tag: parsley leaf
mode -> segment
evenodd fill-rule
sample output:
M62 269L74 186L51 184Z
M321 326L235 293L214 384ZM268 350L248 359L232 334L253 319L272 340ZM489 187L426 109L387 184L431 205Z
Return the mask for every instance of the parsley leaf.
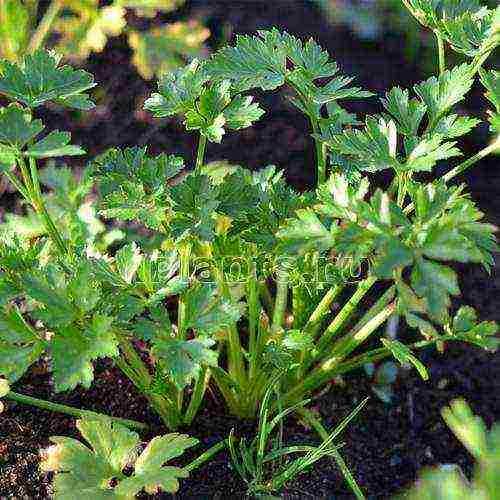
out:
M94 107L94 103L90 100L85 92L95 86L92 75L83 70L76 70L66 65L60 66L61 57L53 53L38 49L34 54L26 56L20 65L6 61L0 62L0 93L13 100L19 101L30 108L35 108L49 101L56 102L65 106L83 110L88 110Z
M142 148L135 147L122 150L118 149L111 149L96 159L92 164L93 176L97 179L102 198L100 213L107 218L117 218L123 220L137 220L149 228L159 230L166 219L166 211L168 207L168 182L178 174L184 167L183 160L179 157L162 154L155 157L148 156L146 147Z
M183 454L185 450L197 444L197 440L182 434L171 434L155 437L137 458L140 440L136 433L108 419L88 418L77 421L76 426L91 448L76 439L64 437L50 437L54 445L46 450L41 465L42 471L55 472L54 488L57 498L66 498L74 495L75 490L85 496L91 496L98 499L109 498L123 499L134 497L143 490L151 494L161 489L167 492L174 493L179 488L178 479L189 476L187 472L176 466L165 466L166 462ZM123 470L132 463L134 470L132 476L124 475ZM114 486L110 486L114 480Z
M471 88L474 81L471 72L471 66L465 63L452 69L446 71L438 77L432 77L425 81L418 84L414 87L415 92L426 106L431 122L439 118L456 104L462 100Z

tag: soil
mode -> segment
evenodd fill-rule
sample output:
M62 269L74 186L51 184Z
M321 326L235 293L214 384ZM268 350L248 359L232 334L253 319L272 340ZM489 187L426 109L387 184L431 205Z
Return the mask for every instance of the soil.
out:
M314 402L327 427L335 426L364 396L371 396L369 403L345 433L343 455L363 490L372 498L388 498L412 483L423 467L454 462L470 473L471 458L447 429L440 416L440 409L455 397L464 397L489 426L500 417L500 355L487 353L470 346L455 345L448 347L444 355L428 351L420 356L429 368L430 381L424 383L415 371L402 370L395 385L392 403L383 403L373 393L370 381L362 371L345 376L344 384L332 384L329 391ZM301 37L312 36L328 50L346 73L355 75L362 85L377 92L395 84L405 86L425 78L417 65L405 59L400 38L395 35L371 44L358 40L345 28L328 24L321 13L309 2L278 0L272 2L250 1L200 1L189 1L183 12L204 18L215 35L209 42L216 47L223 32L247 33L277 25ZM91 157L112 146L148 144L152 152L167 151L192 159L195 138L182 132L180 125L174 122L152 122L141 110L141 103L154 87L153 83L143 81L130 63L130 52L123 37L110 41L103 53L91 56L86 68L95 74L101 90L98 108L85 117L58 109L49 109L44 112L52 127L71 131L75 142L85 145ZM208 146L208 160L224 158L255 169L272 163L284 168L289 182L300 190L313 186L313 148L305 138L307 123L280 94L256 95L267 111L266 118L250 129L228 135L221 146ZM0 417L0 498L42 499L50 496L49 478L39 473L39 449L46 447L52 434L78 437L72 418L6 401L6 410ZM145 401L111 363L100 363L96 368L95 382L91 389L56 395L44 370L34 370L17 384L22 393L149 423L152 431L141 435L145 440L166 431L147 406ZM222 452L181 484L177 498L242 498L246 487L231 468L227 452ZM205 449L227 436L234 426L238 434L252 434L252 424L240 422L226 414L223 403L217 394L212 394L193 425L184 431L200 440L199 450ZM309 472L292 482L284 493L286 498L353 498L334 464L326 458ZM483 319L500 320L496 299L500 286L500 275L497 266L490 277L478 267L462 267L463 302L478 309ZM499 222L498 170L493 170L493 160L485 160L468 178L472 194L494 224ZM287 443L317 442L314 433L291 418L287 423L285 437ZM486 141L486 130L479 130L473 142L464 145L465 150L473 151ZM373 100L351 107L357 111L374 111L377 103ZM2 207L11 206L13 198L6 196ZM480 98L475 96L473 105L482 105Z

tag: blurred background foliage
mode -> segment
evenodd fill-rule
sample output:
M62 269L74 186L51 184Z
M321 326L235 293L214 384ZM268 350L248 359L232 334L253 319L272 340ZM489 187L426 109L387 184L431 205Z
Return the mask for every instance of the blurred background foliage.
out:
M160 15L173 13L184 4L184 0L116 0L105 4L97 0L52 0L48 2L33 0L0 0L0 56L11 61L18 61L23 55L43 46L51 47L73 62L82 62L93 52L101 52L105 47L109 37L114 37L125 34L133 51L132 61L143 78L150 79L163 72L171 70L183 64L194 57L202 56L205 51L204 43L210 34L209 30L197 19L181 20L169 23L161 22ZM141 23L142 29L136 28Z
M406 58L411 61L419 61L423 71L432 71L434 62L435 43L432 32L422 29L401 0L310 0L321 8L329 22L334 26L347 26L355 36L362 40L374 42L389 37L397 36L402 38L402 45ZM473 10L479 9L479 4L492 8L498 5L498 0L490 0L479 2L473 1L468 4L478 4ZM457 0L457 5L461 3L465 4L467 0Z

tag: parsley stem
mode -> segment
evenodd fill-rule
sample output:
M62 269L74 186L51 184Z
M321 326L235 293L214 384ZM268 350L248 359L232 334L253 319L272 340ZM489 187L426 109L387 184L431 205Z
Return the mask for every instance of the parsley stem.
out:
M438 56L439 74L441 75L445 72L446 68L445 59L445 48L444 41L442 37L439 32L440 31L435 31L436 38L437 40L438 52Z
M210 459L216 454L223 450L226 446L228 440L223 440L210 448L201 455L194 460L183 468L184 470L189 472L197 468L201 465L206 462Z
M282 327L285 313L287 305L288 293L288 281L286 277L278 277L277 282L277 286L275 302L273 316L272 327L272 331L276 332Z
M442 178L444 182L448 182L458 175L462 174L466 170L482 159L491 154L500 151L500 136L490 144L486 147L481 150L473 156L465 161L461 163L444 175ZM410 213L414 210L414 205L415 204L411 203L405 207L403 211L406 214Z
M375 277L370 276L361 282L360 282L355 292L326 329L320 339L318 346L318 352L321 353L328 345L333 338L355 311L359 303L376 281Z
M179 248L180 271L179 269L181 279L186 282L189 280L190 274L191 245L190 242L186 242ZM180 295L178 302L178 317L177 321L178 335L179 339L184 340L186 331L186 305L184 299Z
M204 157L207 143L207 139L204 135L200 134L198 145L196 161L195 170L200 170L204 163Z
M90 417L107 418L119 424L121 424L127 427L141 430L149 428L146 424L132 420L117 417L113 417L93 411L81 409L40 399L10 391L5 397L6 398L15 401L19 403L33 406L51 411L67 414L76 417L81 418Z
M496 151L500 151L500 136L490 144L486 147L481 150L473 156L460 164L451 170L443 176L443 180L446 182L450 181L451 179L460 174L479 161L490 154Z
M258 361L257 351L258 347L258 326L261 310L261 306L259 300L259 294L257 277L255 271L249 278L247 284L248 321L249 339L249 378L251 381L254 377L257 369Z
M44 42L48 35L63 6L63 0L52 0L37 28L30 40L28 47L28 53L33 53L43 46Z
M337 370L342 360L358 347L362 343L388 319L393 313L395 309L395 303L391 303L378 313L359 330L353 330L339 341L331 352L329 357L319 365L306 377L302 381L287 392L283 397L283 404L292 404L302 397L303 394L310 393L330 380L337 374Z
M324 295L320 302L310 316L302 331L315 335L320 325L322 320L330 311L330 307L333 302L345 286L342 285L335 285Z
M33 157L29 159L29 170L26 164L25 159L21 157L18 161L19 168L21 172L24 183L24 189L19 191L32 206L35 211L43 221L46 231L51 238L62 255L66 255L68 250L60 233L48 212L44 203L39 181L36 161Z
M317 184L318 186L326 181L326 147L324 143L316 137L314 138L315 144L317 167ZM315 136L319 134L319 128L318 121L315 117L311 116L310 117L313 133Z
M205 364L201 369L193 389L187 410L183 419L185 424L190 425L192 421L196 415L202 402L207 388L210 380L211 371Z

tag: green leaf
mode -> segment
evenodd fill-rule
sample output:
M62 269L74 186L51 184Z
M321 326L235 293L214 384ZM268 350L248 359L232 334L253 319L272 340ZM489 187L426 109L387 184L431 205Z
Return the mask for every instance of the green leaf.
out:
M16 160L16 147L8 146L0 144L0 172L9 172L15 164Z
M179 340L163 336L162 338L156 337L153 344L152 353L160 362L163 369L179 390L183 389L198 377L202 366L217 366L218 353L210 348L215 344L215 341L208 339L197 339L186 341Z
M443 142L443 137L437 134L429 138L423 139L418 143L416 145L409 155L404 167L411 171L431 171L438 161L459 156L462 154L459 149L455 147L456 143L454 142Z
M404 344L396 340L381 339L381 341L386 348L391 351L395 359L397 359L402 365L406 363L410 363L416 368L423 380L428 380L429 376L426 367L413 355L411 350Z
M116 253L115 260L116 266L119 274L124 281L124 282L129 284L133 281L138 269L142 262L143 258L138 247L134 241L133 243L128 244L123 247Z
M468 306L462 306L457 312L451 324L452 332L460 339L486 349L494 351L500 346L500 340L497 336L499 328L496 322L490 321L479 322L477 318L477 314L475 310Z
M480 54L486 46L493 42L494 38L498 40L498 29L495 29L495 11L484 8L474 11L465 11L458 16L450 19L443 19L440 25L440 31L444 34L444 38L448 41L453 49L470 57L474 57Z
M207 72L216 79L230 79L239 92L254 88L260 88L264 90L273 90L283 85L285 80L286 62L284 50L277 42L276 31L270 32L261 31L257 36L237 35L235 47L225 47L216 52L206 64Z
M462 400L456 400L452 402L451 406L442 410L443 417L447 424L457 437L475 458L479 460L485 458L488 452L487 431L484 422L478 417L473 414L469 406Z
M413 328L418 329L423 336L428 340L433 339L439 339L439 334L435 328L430 322L423 319L419 316L415 314L410 313L406 313L405 316L407 322L409 326Z
M456 273L448 267L423 259L417 260L412 272L411 279L412 287L419 296L426 299L429 313L432 318L441 323L446 321L450 304L450 295L459 295L460 291L458 286Z
M326 50L324 50L311 38L304 43L296 37L286 32L280 33L275 28L270 32L275 36L286 55L301 72L310 80L330 77L334 75L338 72L338 67L336 63L330 60L330 56Z
M20 0L4 0L0 5L0 18L2 22L0 24L0 57L12 61L16 61L24 51L29 41L30 27L30 17L28 7Z
M438 77L432 77L414 87L415 92L426 106L431 122L435 120L451 109L456 104L463 100L465 96L469 91L474 81L471 71L471 66L465 63L452 69L446 71Z
M83 332L73 326L59 328L52 341L50 350L52 359L52 365L55 387L57 392L74 389L78 385L89 388L93 380L93 368L92 361L99 358L119 356L118 341L111 329L112 319L104 316L96 315L89 326Z
M172 187L170 193L170 198L172 203L173 215L170 225L173 237L179 240L187 237L191 235L206 241L210 241L214 238L215 223L214 212L219 204L217 197L218 191L211 183L209 178L205 175L201 175L196 173L188 174L179 184Z
M183 0L117 0L117 5L135 10L138 16L153 17L159 12L163 12L167 13L173 11L183 3Z
M89 495L99 500L109 498L124 500L130 496L117 493L114 488L110 488L110 484L113 479L123 477L122 470L136 455L136 450L140 443L139 435L107 419L87 419L77 421L76 426L92 448L89 448L76 439L63 437L51 437L52 446L45 451L41 465L43 471L56 473L54 482L55 498L60 499L74 498L76 490L80 496Z
M17 148L21 148L38 135L45 128L40 120L32 120L30 113L14 103L4 108L0 108L0 141L6 144Z
M237 322L240 318L242 314L242 304L233 302L228 299L220 297L217 288L211 285L205 284L199 284L188 289L184 296L186 307L185 327L194 329L199 334L210 335L226 329Z
M8 308L4 307L0 314L0 374L4 376L11 382L17 381L28 369L31 365L39 359L45 348L45 343L30 325L24 319L17 307Z
M477 321L477 313L472 307L468 306L462 306L458 311L453 319L453 330L457 332L466 332L472 329L476 325Z
M283 249L289 253L293 253L297 252L302 254L314 250L326 250L332 248L335 242L334 236L331 233L321 222L312 210L302 209L296 211L296 219L290 220L286 227L279 231L277 235L281 240Z
M92 75L83 70L75 70L68 65L60 66L60 57L52 53L42 50L38 50L34 54L26 56L20 65L4 61L0 69L0 93L13 100L19 101L30 108L35 108L48 101L56 102L66 106L86 110L90 109L95 106L84 92L95 86Z
M125 479L117 486L116 491L118 494L129 495L136 495L144 488L147 493L153 494L161 490L166 492L175 493L179 487L178 479L188 477L188 472L178 467L170 466L163 466L166 462L183 454L185 450L197 444L198 440L183 434L167 434L169 435L160 436L153 438L137 460L135 464L135 471L133 476Z
M2 398L6 396L10 391L10 387L8 381L5 379L0 379L0 398Z
M34 312L35 316L40 319L49 326L55 328L68 325L76 319L78 312L71 302L63 287L57 287L41 276L33 274L27 275L23 276L21 281L23 289L28 296L36 301L39 306Z
M417 136L420 125L426 111L426 106L416 99L409 99L409 92L398 87L395 87L385 94L385 99L382 99L382 103L387 112L391 114L398 124L398 129L404 136Z
M87 0L83 2L68 2L56 18L52 26L52 30L55 34L55 50L72 60L82 61L88 58L91 52L101 52L105 47L109 37L120 35L126 26L125 10L114 2L110 5L100 6L99 0Z
M225 118L223 112L224 108L229 104L231 99L229 91L230 85L230 81L224 80L224 81L213 84L203 90L198 101L196 106L186 111L185 116L185 124L187 130L199 130L201 134L208 138L210 141L220 143L224 132Z
M27 156L35 158L45 158L61 156L75 156L85 154L85 151L81 148L77 146L69 145L71 138L70 133L66 132L53 131L32 146L28 147L26 154Z
M453 260L461 262L483 262L483 255L473 242L460 233L459 229L449 225L435 225L428 233L422 249L425 256L436 260L449 261Z
M208 76L200 64L198 60L194 59L189 65L162 76L158 84L158 93L153 93L151 97L147 99L144 105L144 109L151 112L155 117L160 118L186 112L194 108L194 104L196 100L201 94L204 88L204 84L208 81Z
M311 335L304 332L300 330L291 330L286 332L286 334L283 340L283 346L288 349L294 351L302 351L306 349L312 349L314 345L313 339Z
M472 129L482 122L475 118L474 118L452 114L443 117L437 124L434 130L435 133L441 135L446 138L453 138L460 137L469 133Z
M395 156L394 132L390 126L392 122L386 123L382 121L377 121L375 117L367 117L364 130L347 129L341 134L332 136L326 143L329 148L335 152L353 159L360 168L372 172L389 168L400 169L401 165Z
M96 159L92 165L93 177L97 179L102 197L101 210L102 215L108 218L114 217L124 220L137 220L152 229L160 229L167 217L169 181L175 177L184 167L182 158L171 155L161 154L155 157L148 156L146 147L142 148L135 147L122 150L118 149L111 149Z
M380 249L380 257L377 258L373 272L382 279L391 279L395 270L407 267L413 263L414 257L412 249L400 241L396 238L386 238L383 245Z
M500 71L490 70L492 71L487 71L481 70L480 73L481 77L481 81L487 90L485 95L489 101L493 104L494 110L489 111L490 130L494 133L500 134Z
M260 107L258 103L253 103L253 97L249 96L236 96L224 110L224 116L227 128L234 130L238 130L249 127L256 121L260 119L265 112Z

